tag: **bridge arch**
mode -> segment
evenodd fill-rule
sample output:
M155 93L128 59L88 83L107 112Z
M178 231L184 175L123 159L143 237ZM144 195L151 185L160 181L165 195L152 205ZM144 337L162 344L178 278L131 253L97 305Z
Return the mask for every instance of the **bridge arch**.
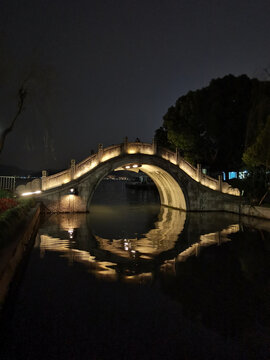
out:
M92 172L80 180L79 189L81 190L78 192L87 194L88 190L87 209L89 209L92 197L101 180L111 172L115 170L142 171L152 179L158 189L161 205L170 207L186 211L188 210L188 195L184 183L179 182L179 179L175 178L175 171L173 171L174 165L163 159L147 155L139 154L135 154L131 155L127 154L118 158L109 160L105 163L100 165ZM133 168L132 166L136 165L139 167ZM130 165L130 168L125 168Z

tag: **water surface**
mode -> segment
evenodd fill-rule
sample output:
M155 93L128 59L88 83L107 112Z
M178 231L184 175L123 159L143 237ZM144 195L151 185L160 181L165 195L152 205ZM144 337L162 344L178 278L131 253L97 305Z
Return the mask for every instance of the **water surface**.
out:
M268 359L270 338L270 281L270 248L269 223L224 213L201 213L187 214L180 211L161 207L157 192L127 189L122 181L102 181L94 197L89 214L66 214L52 215L45 219L38 232L35 244L19 285L9 298L2 320L2 332L1 359L193 359Z

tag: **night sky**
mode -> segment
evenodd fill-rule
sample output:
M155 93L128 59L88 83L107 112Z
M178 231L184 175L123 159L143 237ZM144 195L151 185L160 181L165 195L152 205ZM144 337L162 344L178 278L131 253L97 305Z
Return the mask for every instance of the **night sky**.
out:
M71 157L79 161L90 155L91 148L95 150L99 142L105 146L122 142L126 135L131 141L138 137L142 141L151 142L156 129L162 125L162 117L177 98L189 91L207 86L212 78L222 77L230 73L236 75L244 74L261 79L267 79L265 68L270 69L270 0L263 0L208 0L162 0L76 0L0 0L0 95L1 101L0 124L1 128L8 124L16 110L16 94L22 81L29 72L34 73L23 116L19 118L13 131L7 138L4 150L0 159L0 163L17 166L27 169L59 169L68 167Z

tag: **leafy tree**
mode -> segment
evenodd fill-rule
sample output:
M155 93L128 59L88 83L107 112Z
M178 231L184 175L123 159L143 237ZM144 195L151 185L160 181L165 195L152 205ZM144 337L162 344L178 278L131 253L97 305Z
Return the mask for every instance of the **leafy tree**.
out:
M168 138L167 132L165 128L163 127L161 127L155 131L155 138L160 146L168 148L172 148L174 151L174 147L169 143Z
M243 163L242 159L244 151L254 143L254 134L265 131L265 121L270 112L270 82L261 82L255 79L249 79L246 75L238 76L228 75L221 79L215 79L210 82L209 86L200 90L192 91L178 99L175 104L169 108L163 119L163 127L156 132L157 141L166 142L165 136L167 136L167 142L174 147L178 147L182 156L194 164L199 163L213 171L228 171L241 169Z
M270 166L270 115L269 115L266 122L264 126L261 130L256 138L254 143L246 149L246 150L243 155L243 160L248 166L253 167L262 166L269 170Z

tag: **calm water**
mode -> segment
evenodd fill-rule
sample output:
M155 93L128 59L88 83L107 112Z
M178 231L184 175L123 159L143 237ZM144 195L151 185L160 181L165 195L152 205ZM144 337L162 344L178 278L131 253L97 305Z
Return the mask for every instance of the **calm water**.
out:
M72 214L52 215L45 219L38 232L35 244L19 282L12 292L2 316L0 359L222 359L270 359L270 353L270 223L223 213L206 213L186 214L176 210L160 207L157 193L153 191L137 191L126 188L123 182L104 181L100 185L93 199L90 214Z

